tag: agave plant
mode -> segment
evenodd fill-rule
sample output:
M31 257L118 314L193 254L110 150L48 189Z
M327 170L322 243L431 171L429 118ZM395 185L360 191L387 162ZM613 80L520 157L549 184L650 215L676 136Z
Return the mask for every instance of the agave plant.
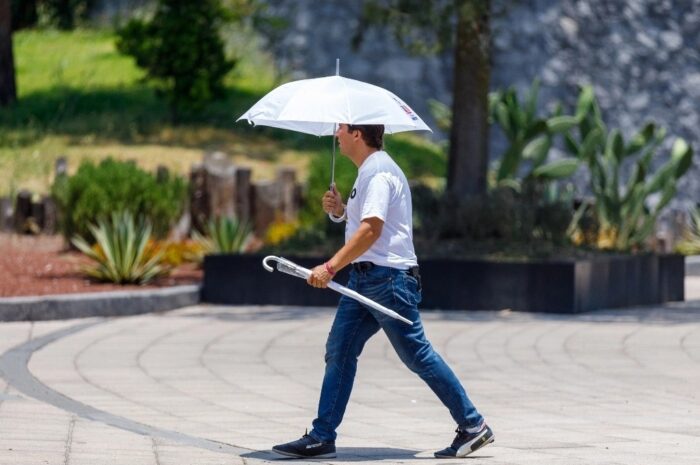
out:
M84 272L95 279L122 284L133 283L144 284L157 277L168 273L169 269L161 264L162 252L151 253L147 252L147 246L151 238L152 228L149 222L141 220L136 220L130 212L125 211L118 213L113 213L110 221L98 220L97 225L90 224L89 229L96 242L94 247L84 238L77 235L72 238L71 242L88 257L97 263L84 268Z
M200 244L204 250L204 254L215 253L239 253L244 251L247 247L252 237L252 227L246 222L239 222L237 219L229 217L220 217L209 220L204 236L196 231L193 235L194 240Z

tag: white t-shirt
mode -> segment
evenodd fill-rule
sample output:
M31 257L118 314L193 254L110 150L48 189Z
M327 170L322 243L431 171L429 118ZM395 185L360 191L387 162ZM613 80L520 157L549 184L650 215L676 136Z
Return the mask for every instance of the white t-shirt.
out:
M384 223L382 233L375 243L354 262L368 261L377 265L403 269L418 266L413 244L412 219L412 203L410 190L406 177L400 168L385 151L377 151L370 155L361 165L352 190L347 200L347 221L345 235L346 243L357 230L362 220L373 217L380 218Z

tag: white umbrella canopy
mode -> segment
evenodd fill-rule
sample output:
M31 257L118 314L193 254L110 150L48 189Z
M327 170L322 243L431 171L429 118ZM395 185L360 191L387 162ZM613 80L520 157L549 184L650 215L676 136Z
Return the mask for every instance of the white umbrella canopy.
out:
M237 120L246 120L252 124L275 127L319 136L333 135L338 123L357 124L384 124L386 133L421 130L432 131L419 116L402 100L390 91L374 85L336 75L319 78L294 81L280 86L267 94Z

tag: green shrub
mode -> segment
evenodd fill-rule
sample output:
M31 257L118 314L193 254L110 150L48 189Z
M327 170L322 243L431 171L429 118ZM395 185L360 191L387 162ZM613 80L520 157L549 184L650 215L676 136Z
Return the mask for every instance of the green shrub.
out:
M417 224L416 235L435 242L437 248L442 240L463 242L520 243L548 243L556 245L568 245L567 229L573 218L572 191L563 192L554 185L525 184L520 192L510 188L502 188L494 189L485 194L464 200L459 200L443 197L437 192L431 200L429 192L425 187L414 187L413 191L419 194L414 205L414 214Z
M228 15L219 0L159 0L155 15L149 23L134 18L118 31L117 47L120 52L134 57L138 66L146 70L149 79L154 81L161 95L165 97L170 105L173 119L177 120L180 112L200 109L208 102L224 94L223 77L235 66L235 61L227 59L224 52L224 45L218 30Z
M76 247L97 264L84 268L84 272L91 277L101 281L106 281L121 284L144 284L159 276L167 274L169 270L161 264L163 252L151 253L147 250L151 236L152 229L148 221L140 220L135 220L133 215L127 211L111 214L111 221L98 220L97 225L90 224L89 229L96 242L96 246L91 246L85 238L77 235L73 237L72 242Z
M168 176L158 179L153 175L137 167L135 163L117 161L109 158L96 165L86 161L82 163L76 173L69 177L64 176L57 179L52 187L52 193L58 204L61 213L60 228L67 240L76 235L88 237L90 224L108 218L111 213L129 210L138 216L142 216L152 225L154 235L159 238L166 236L173 224L182 214L187 193L187 183L181 178Z

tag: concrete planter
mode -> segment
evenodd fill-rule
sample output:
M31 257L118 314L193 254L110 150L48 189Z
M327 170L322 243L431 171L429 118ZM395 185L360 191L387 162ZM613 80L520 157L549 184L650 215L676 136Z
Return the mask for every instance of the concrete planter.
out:
M591 259L520 262L501 262L481 260L420 259L423 284L423 301L420 308L431 309L488 310L509 308L518 311L564 313L574 313L600 309L664 303L684 300L684 257L679 255L650 255L597 257ZM202 296L204 302L228 304L323 306L336 306L339 296L334 291L310 289L303 280L276 272L268 273L261 265L263 255L214 255L205 257ZM285 256L301 265L309 267L322 263L324 259ZM342 271L335 280L344 284L348 278L348 269Z

